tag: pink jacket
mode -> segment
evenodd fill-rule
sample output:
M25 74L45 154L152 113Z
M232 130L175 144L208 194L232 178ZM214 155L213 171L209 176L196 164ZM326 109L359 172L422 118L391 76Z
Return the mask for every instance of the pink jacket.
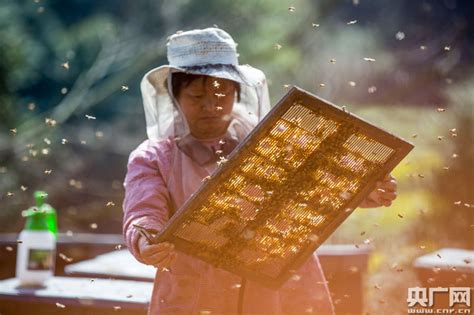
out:
M137 248L138 233L131 225L135 223L162 231L170 217L171 203L177 209L184 203L191 193L197 189L205 176L209 175L212 170L200 167L179 150L173 140L168 139L158 142L147 139L131 153L128 164L128 171L124 182L125 190L123 232L126 244L137 260L143 262ZM171 268L172 272L157 272L148 315L164 314L236 314L240 282L240 277L179 252L177 258ZM335 314L326 282L317 256L313 255L300 269L295 276L278 290L272 290L251 281L247 281L244 294L243 314Z

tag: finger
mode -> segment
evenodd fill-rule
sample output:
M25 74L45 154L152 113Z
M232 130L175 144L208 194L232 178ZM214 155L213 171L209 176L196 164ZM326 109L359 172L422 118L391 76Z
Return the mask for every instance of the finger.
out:
M151 265L161 261L166 258L167 254L159 253L158 254L146 256L142 255L142 259L148 263L148 264L152 264Z
M382 205L384 200L386 199L382 198L380 194L375 195L373 198L372 197L373 202L376 206L380 206Z
M380 191L374 196L373 200L380 205L384 205L386 202L390 202L396 199L397 195L396 192L388 191Z
M379 207L383 205L385 200L389 200L389 198L384 198L384 195L388 195L388 193L384 192L376 192L372 198L372 199L378 208Z
M154 260L160 260L170 254L170 250L162 250L164 251L154 252L149 252L145 255L146 254L142 254L142 257L145 259L156 261Z
M376 199L366 199L364 202L364 206L367 207L371 208L375 207L379 207L381 204L380 200Z
M376 181L376 186L374 190L372 191L375 192L385 192L385 183L380 181L378 181L377 183Z
M376 202L376 203L380 203L381 199L381 196L386 193L383 189L375 189L370 195L369 193L369 198Z
M383 203L390 202L390 203L394 201L396 198L396 194L388 194L381 197L381 202Z
M154 257L148 257L143 259L146 263L146 264L155 266L161 263L167 259L168 255L164 256Z
M162 249L150 248L146 247L142 252L141 255L145 257L151 257L158 254L163 254L168 252L170 250L168 249Z
M381 186L379 187L385 190L388 190L393 191L397 190L397 184L396 180L392 180L388 181L382 182Z
M396 181L390 181L388 182L377 182L376 185L376 190L380 192L387 192L385 191L395 192L397 189L397 185Z
M388 199L382 199L379 206L388 206L393 205L391 204L395 201L394 200Z
M383 200L384 199L393 200L397 199L397 193L395 192L387 192L381 196Z
M381 193L379 196L381 200L388 200L392 201L396 199L397 195L396 192L384 192L386 193Z
M153 255L146 257L150 260L156 263L157 262L163 261L165 259L169 256L171 252L160 252Z
M382 200L381 205L382 205L386 207L387 207L391 206L392 202L391 200Z

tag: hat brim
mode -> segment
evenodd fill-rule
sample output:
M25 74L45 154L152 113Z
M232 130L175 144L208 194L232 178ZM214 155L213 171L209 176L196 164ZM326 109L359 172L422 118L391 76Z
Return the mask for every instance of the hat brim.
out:
M250 86L255 86L259 83L250 75L255 69L247 65L243 66L239 65L235 66L226 66L228 65L216 66L212 65L208 67L205 66L188 68L184 67L179 67L168 65L164 65L159 67L158 67L151 70L145 74L144 79L148 80L155 88L158 94L166 94L167 90L165 83L169 73L180 72L199 75L204 75L218 78L231 80L243 84Z

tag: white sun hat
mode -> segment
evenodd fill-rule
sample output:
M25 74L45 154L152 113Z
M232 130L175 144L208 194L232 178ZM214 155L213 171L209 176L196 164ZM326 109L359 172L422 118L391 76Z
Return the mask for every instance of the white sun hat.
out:
M175 33L169 37L167 45L167 56L169 64L155 68L146 73L141 82L141 89L146 119L147 131L148 138L152 140L160 140L172 137L182 137L189 134L189 128L180 110L176 100L171 94L171 88L172 73L182 72L232 80L240 84L240 102L235 101L231 117L231 121L228 130L235 139L240 141L263 117L269 111L270 107L267 82L263 72L251 66L238 64L238 55L236 49L237 45L229 34L219 28L207 28Z

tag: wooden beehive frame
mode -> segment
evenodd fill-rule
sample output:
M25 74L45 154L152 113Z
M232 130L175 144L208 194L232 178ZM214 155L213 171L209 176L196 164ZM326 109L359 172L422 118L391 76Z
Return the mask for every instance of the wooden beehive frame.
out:
M375 183L391 171L413 148L411 144L297 87L293 87L262 121L230 155L227 162L222 164L200 188L173 216L165 229L158 235L157 241L168 241L174 243L177 249L216 266L273 288L279 288L334 231L375 187ZM321 197L324 190L331 191L348 184L350 176L357 172L364 172L355 191L340 198L328 197L323 201L311 199L315 196ZM236 195L230 188L240 189L233 184L243 180L253 193L245 192L242 188L238 193L255 213L251 219L244 218L245 207L228 204ZM260 170L253 167L262 161L261 168L268 163L275 166L276 156L285 159L281 167L267 168L263 179ZM288 218L287 233L283 234L282 229L274 228L278 223L274 217L284 217L282 208L286 209ZM213 228L203 229L204 219L212 224L222 218L221 230L213 234ZM287 135L288 147L282 148L285 129L293 133L293 140ZM348 156L352 158L349 166L343 167L334 161L344 161ZM312 190L307 184L312 181L320 184L322 189ZM282 247L270 250L269 240ZM369 147L373 149L373 158L365 152ZM304 196L310 196L307 203L300 202ZM275 237L275 231L289 239ZM309 155L304 155L308 146L312 146ZM334 168L335 172L325 172L325 168ZM233 217L227 212L222 209L232 209ZM273 184L276 190L264 190ZM293 210L292 206L301 206L301 210ZM294 237L305 235L303 241ZM305 223L300 226L295 225L296 221ZM251 243L253 250L245 251ZM264 146L266 142L277 145ZM280 169L284 175L276 175ZM322 177L314 178L319 172ZM240 218L234 212L243 214ZM304 185L308 192L301 189Z

